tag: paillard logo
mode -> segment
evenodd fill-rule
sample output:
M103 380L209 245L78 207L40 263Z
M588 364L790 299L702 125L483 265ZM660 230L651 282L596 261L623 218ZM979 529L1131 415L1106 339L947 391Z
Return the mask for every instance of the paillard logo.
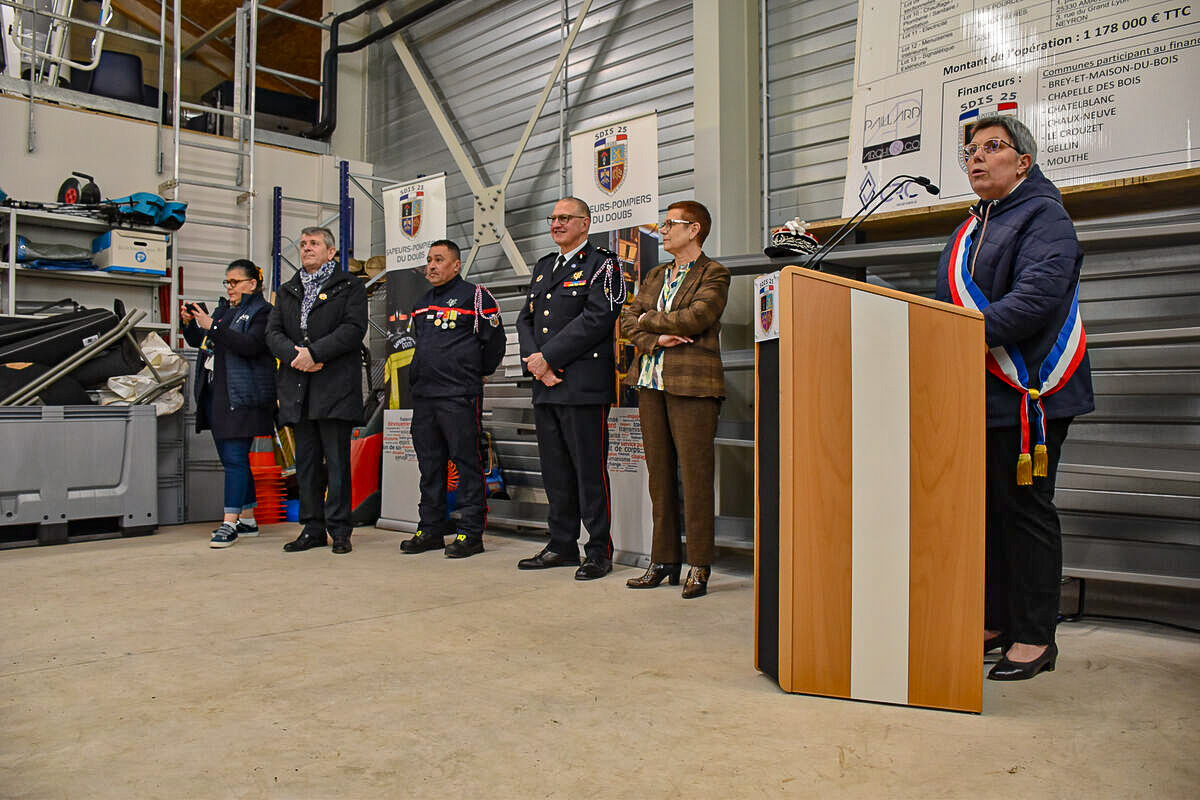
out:
M613 194L621 185L626 176L628 139L627 134L616 134L597 139L594 146L595 160L595 175L598 186L609 194Z
M401 229L404 235L411 239L416 236L420 226L423 202L423 191L405 194L400 200Z

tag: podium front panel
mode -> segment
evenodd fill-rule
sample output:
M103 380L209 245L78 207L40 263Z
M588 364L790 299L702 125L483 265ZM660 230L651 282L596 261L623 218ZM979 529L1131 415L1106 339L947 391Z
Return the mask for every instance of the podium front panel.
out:
M786 691L979 712L982 698L984 455L985 414L982 317L951 306L834 277L789 268L781 275L779 364L778 681ZM767 657L763 588L771 584L760 557L758 662ZM760 525L766 520L760 509L771 490L759 479ZM759 547L774 531L759 530Z

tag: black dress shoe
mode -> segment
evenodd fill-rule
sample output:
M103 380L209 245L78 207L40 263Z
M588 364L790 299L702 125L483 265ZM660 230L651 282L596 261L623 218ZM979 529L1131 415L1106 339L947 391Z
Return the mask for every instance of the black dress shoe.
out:
M517 568L524 570L542 569L554 567L563 567L578 566L580 563L578 555L565 555L554 552L548 546L534 556L520 560Z
M483 540L481 536L472 536L461 532L450 544L445 546L445 556L448 558L464 558L475 554L484 552Z
M604 559L597 559L589 557L580 565L575 574L575 580L593 580L603 577L611 572L612 566L611 561Z
M1010 661L1006 656L996 663L987 675L988 679L1000 681L1011 681L1031 679L1043 671L1049 672L1055 670L1058 651L1055 643L1048 645L1042 655L1030 662L1018 662Z
M412 538L401 542L400 547L401 552L409 554L419 553L437 549L441 549L445 546L443 533L419 530Z
M344 536L342 537L333 537L332 553L336 554L346 554L352 552L352 547L349 536Z
M707 583L711 574L711 566L692 566L689 570L682 592L682 598L687 599L697 598L705 595L707 591Z
M682 564L665 564L652 562L648 567L645 573L641 576L628 579L626 584L628 588L639 589L653 588L659 586L664 579L669 579L670 585L679 585Z
M314 548L325 547L327 543L326 536L324 531L318 534L314 534L303 530L300 535L294 540L285 544L282 549L286 552L296 552L303 551Z

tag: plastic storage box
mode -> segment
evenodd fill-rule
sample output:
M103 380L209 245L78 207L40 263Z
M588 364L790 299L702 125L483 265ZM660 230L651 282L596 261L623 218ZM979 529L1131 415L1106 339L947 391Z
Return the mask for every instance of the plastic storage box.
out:
M156 435L157 423L154 406L45 406L0 409L0 442L4 443L5 457L0 459L0 542L7 545L63 543L77 538L152 533L158 525L158 500Z
M95 238L92 243L93 261L99 269L114 272L157 275L166 275L168 235L113 229Z

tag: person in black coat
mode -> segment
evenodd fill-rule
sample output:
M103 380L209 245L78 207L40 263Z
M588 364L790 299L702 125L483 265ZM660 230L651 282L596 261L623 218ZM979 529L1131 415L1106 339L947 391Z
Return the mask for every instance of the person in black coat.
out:
M302 230L299 245L302 270L280 286L267 329L267 343L280 364L277 380L280 426L293 426L302 529L297 538L283 547L289 553L327 545L326 532L333 538L333 553L342 554L351 552L351 496L350 441L353 428L363 421L362 370L360 352L367 325L367 296L361 280L336 267L334 237L328 229L312 227Z
M460 247L448 240L438 240L431 245L427 257L426 277L434 287L419 299L409 316L408 327L416 342L409 373L413 399L412 439L420 471L419 529L414 537L401 543L402 553L417 553L445 547L445 556L458 559L482 552L487 507L484 496L484 467L480 452L483 377L494 372L504 356L506 341L497 303L489 291L461 278ZM458 472L457 503L459 526L455 540L445 546L444 535L454 531L446 509L448 461L452 460Z
M1053 498L1060 453L1073 417L1094 410L1090 366L1077 302L1083 253L1059 192L1036 165L1036 144L1027 128L1012 116L999 116L976 122L961 158L972 188L980 198L941 254L937 278L937 298L982 311L987 346L986 525L986 574L984 652L1000 647L1005 654L987 675L992 680L1022 680L1054 669L1058 651L1054 640L1062 561L1061 529Z
M591 211L584 201L569 196L557 202L549 219L552 236L560 251L539 259L516 324L525 368L534 377L533 400L542 474L549 505L548 522L550 542L541 552L518 563L520 570L578 565L576 580L591 580L610 573L612 553L610 501L607 468L607 418L610 405L615 401L615 325L625 299L625 281L614 253L592 246L587 240ZM584 561L580 566L578 544L581 520L589 534Z
M253 437L274 435L275 377L274 361L266 345L266 330L271 306L262 296L262 271L251 261L242 259L231 262L225 273L226 296L210 316L198 303L185 303L180 312L184 340L201 350L197 357L194 390L197 409L196 432L210 428L225 473L223 521L213 532L210 548L231 547L240 536L258 536L254 512L256 498L253 478L248 461Z

